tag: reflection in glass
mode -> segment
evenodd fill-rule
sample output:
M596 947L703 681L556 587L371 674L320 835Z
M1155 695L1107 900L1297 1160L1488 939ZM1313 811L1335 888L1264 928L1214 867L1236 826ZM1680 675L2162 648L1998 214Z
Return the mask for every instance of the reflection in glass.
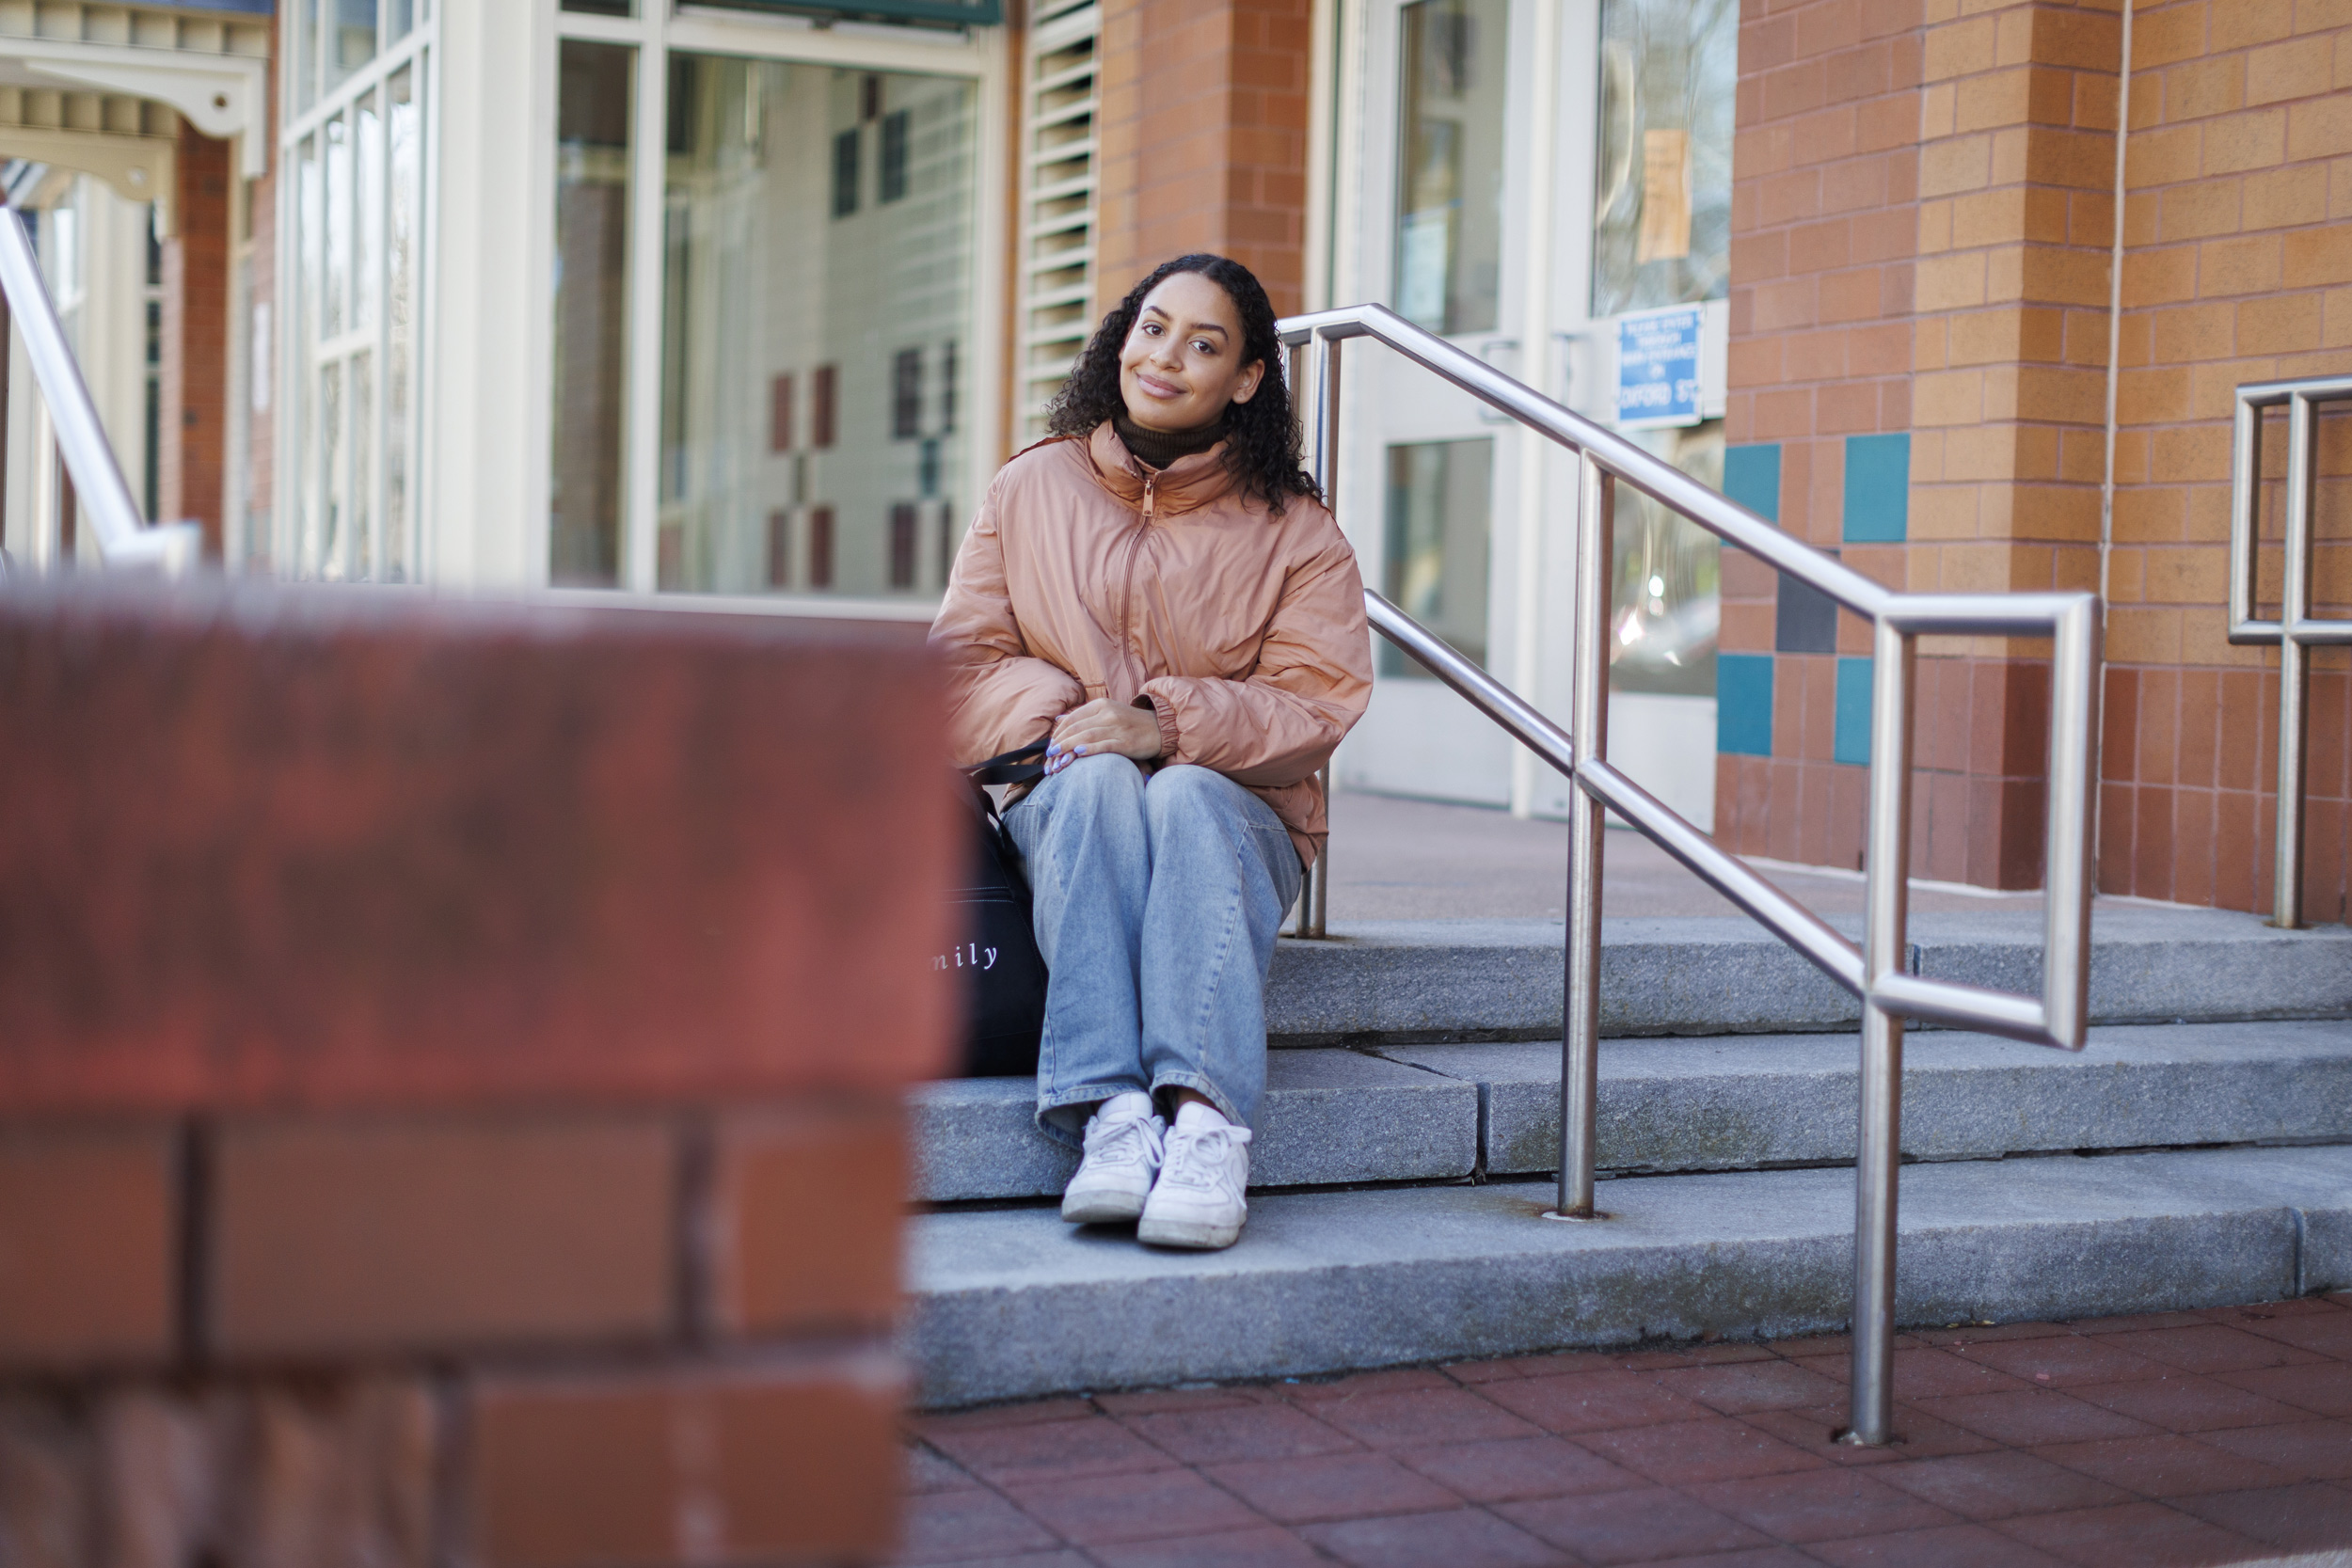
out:
M1740 10L1736 0L1602 0L1600 117L1595 227L1592 313L1595 317L1724 297L1727 292L1732 149Z
M1388 448L1383 582L1386 596L1467 657L1483 666L1486 649L1492 438L1392 445ZM1384 640L1379 643L1381 675L1427 677L1424 669Z
M416 574L410 546L409 490L411 346L421 184L419 108L413 98L414 69L405 67L392 75L387 87L390 182L389 241L386 262L387 356L385 403L386 541L383 578L391 582L410 581Z
M967 79L674 54L666 190L659 583L665 588L738 593L829 591L848 594L935 594L961 524L945 492L967 460L950 393L958 345L970 340L977 91Z
M350 363L351 436L350 447L348 574L353 581L373 580L375 574L374 520L373 414L372 391L372 355L362 352L352 356Z
M326 91L329 92L375 56L377 39L376 0L323 0L332 19L332 28L326 40Z
M1493 329L1497 322L1501 242L1507 0L1419 0L1400 11L1400 121L1393 291L1397 311L1428 329L1448 335Z
M352 157L348 114L337 114L325 126L326 219L326 272L325 283L325 313L321 330L323 338L333 339L347 328L346 311L352 260Z
M292 280L290 308L294 331L294 360L299 377L310 373L319 339L320 280L324 271L325 203L317 137L305 137L296 153L296 251L299 262ZM294 489L289 513L293 531L290 567L297 575L316 571L321 533L318 398L299 395L294 404Z
M561 44L557 167L549 577L558 584L615 585L619 579L625 423L627 272L634 52L626 47L567 40Z
M353 259L351 325L361 328L374 324L376 264L383 252L383 206L384 150L378 116L378 91L362 93L352 111L355 125L357 174L356 186L358 243Z
M1720 612L1720 544L1712 534L1627 484L1618 484L1615 493L1611 659L1613 690L1713 696ZM1723 421L1713 420L1696 426L1626 434L1712 489L1721 489L1724 448Z

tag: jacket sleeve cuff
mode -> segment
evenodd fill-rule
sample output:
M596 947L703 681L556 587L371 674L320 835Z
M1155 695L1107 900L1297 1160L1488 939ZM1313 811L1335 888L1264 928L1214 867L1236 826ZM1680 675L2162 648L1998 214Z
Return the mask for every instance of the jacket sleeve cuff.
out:
M1134 705L1150 709L1155 716L1160 730L1161 747L1157 761L1172 762L1178 753L1179 737L1175 716L1171 705L1148 691L1135 699Z

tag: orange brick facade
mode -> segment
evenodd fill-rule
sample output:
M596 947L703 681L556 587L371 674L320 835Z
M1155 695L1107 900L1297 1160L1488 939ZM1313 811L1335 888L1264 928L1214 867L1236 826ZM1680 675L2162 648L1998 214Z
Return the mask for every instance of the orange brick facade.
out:
M2231 391L2240 382L2352 370L2352 252L2341 222L2352 206L2352 10L2307 0L2136 7L2121 319L2109 309L2122 18L2119 0L1749 2L1743 19L1735 186L1729 443L1775 452L1779 522L1882 582L1916 591L2098 590L2105 553L2111 598L2099 871L2106 891L2243 909L2265 908L2276 736L2275 656L2223 641ZM2035 886L2041 873L2047 667L2033 643L1929 641L1919 663L1915 875L2000 887ZM1718 834L1741 850L1817 863L1859 863L1861 768L1837 756L1841 674L1869 653L1859 623L1841 615L1834 653L1790 650L1772 574L1743 561L1726 562L1724 649L1772 660L1771 753L1719 757ZM2323 659L2313 693L2307 918L2344 918L2348 690L2342 656ZM1906 436L1906 512L1895 542L1873 538L1841 489L1857 435ZM2110 332L2120 359L2111 551L2101 549ZM2323 548L2321 599L2352 598L2342 565Z
M1311 5L1308 0L1107 0L1104 24L1101 125L1103 175L1095 315L1100 316L1157 262L1192 250L1223 253L1246 263L1265 284L1278 314L1301 309L1307 214Z

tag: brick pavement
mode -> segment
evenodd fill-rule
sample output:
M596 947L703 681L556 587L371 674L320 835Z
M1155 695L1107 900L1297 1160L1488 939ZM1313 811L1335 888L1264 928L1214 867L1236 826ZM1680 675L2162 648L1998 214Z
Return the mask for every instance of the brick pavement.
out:
M2080 1323L1966 1327L1903 1335L1898 1354L1899 1447L1872 1451L1829 1442L1843 1415L1847 1347L1843 1338L1547 1355L1361 1373L1343 1378L1070 1398L911 1418L904 1563L1021 1564L1025 1568L1223 1568L1335 1560L1365 1568L1705 1563L1720 1568L2164 1565L2351 1560L2352 1536L2352 1291L2261 1306Z

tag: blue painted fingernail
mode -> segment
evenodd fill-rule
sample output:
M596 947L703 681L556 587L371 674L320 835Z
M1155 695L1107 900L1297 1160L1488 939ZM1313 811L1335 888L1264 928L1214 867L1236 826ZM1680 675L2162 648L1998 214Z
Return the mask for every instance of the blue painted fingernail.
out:
M1073 748L1074 753L1078 755L1083 755L1087 754L1087 747L1082 744Z

